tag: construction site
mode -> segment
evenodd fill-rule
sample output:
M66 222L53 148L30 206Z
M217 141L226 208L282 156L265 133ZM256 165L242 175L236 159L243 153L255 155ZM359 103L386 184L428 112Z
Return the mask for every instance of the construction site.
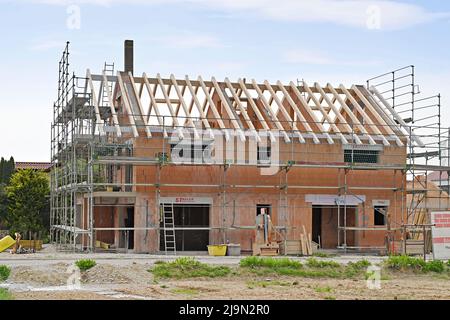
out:
M73 74L69 65L69 42L59 63L59 83L51 130L51 241L59 251L79 252L138 253L182 255L190 252L201 254L208 252L208 246L223 245L238 249L236 255L306 255L322 250L344 253L398 254L405 253L425 255L432 252L430 212L448 210L450 132L441 121L441 95L422 96L413 65L372 78L366 82L349 86L313 83L294 79L287 83L243 79L223 80L168 76L134 71L134 41L126 40L124 46L124 66L106 63L95 72L88 69L83 76Z

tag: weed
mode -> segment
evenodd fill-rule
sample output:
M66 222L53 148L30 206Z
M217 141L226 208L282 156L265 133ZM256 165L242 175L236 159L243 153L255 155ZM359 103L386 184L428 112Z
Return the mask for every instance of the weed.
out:
M325 296L324 299L327 300L336 300L336 297L334 296Z
M8 289L4 288L0 288L0 300L13 300L13 296L12 295L9 291Z
M317 293L330 293L334 290L331 287L327 286L325 287L316 287L315 290Z
M231 271L229 267L225 266L213 266L206 264L200 262L190 257L182 257L170 262L164 262L156 264L153 268L148 271L153 273L155 277L166 278L175 278L179 279L183 278L202 277L212 277L210 278L218 277L227 276Z
M291 285L291 283L283 281L279 281L275 280L276 281L251 281L247 282L247 287L252 289L255 287L260 287L265 288L271 286L282 286L282 287Z
M286 268L284 267L293 268L301 268L301 263L297 261L287 258L281 258L261 257L251 256L240 260L240 267L248 267L252 268L257 267L280 268Z
M306 263L307 266L311 268L338 268L342 266L338 263L334 261L321 261L314 258L309 258Z
M196 289L190 288L176 288L171 290L172 292L178 294L191 295L195 295L199 293L200 292Z
M75 265L82 271L86 271L90 269L96 265L96 261L91 259L81 259L77 261L76 260Z
M423 270L425 272L431 272L440 273L444 272L445 268L445 265L443 261L437 260L432 260L434 261L429 261L424 265Z
M327 253L323 252L316 252L312 254L313 257L328 258L336 256L336 254Z
M411 270L416 272L420 271L425 273L430 272L441 273L445 271L445 265L443 261L435 260L426 262L420 258L416 258L404 255L400 256L391 256L384 262L388 267L395 270Z
M4 265L0 265L0 282L6 281L9 278L11 270L8 266Z

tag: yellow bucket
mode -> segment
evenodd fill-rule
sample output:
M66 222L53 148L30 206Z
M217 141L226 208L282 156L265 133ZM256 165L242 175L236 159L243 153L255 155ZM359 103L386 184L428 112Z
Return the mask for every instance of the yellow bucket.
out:
M227 245L208 245L208 252L210 256L225 256L226 254L227 249Z

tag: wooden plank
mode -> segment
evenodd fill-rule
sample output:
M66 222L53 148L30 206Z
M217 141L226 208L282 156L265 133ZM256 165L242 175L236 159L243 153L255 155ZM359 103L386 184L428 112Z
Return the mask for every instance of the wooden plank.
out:
M269 113L272 117L272 120L275 125L279 131L283 134L285 142L287 143L291 142L291 141L286 132L284 128L281 124L268 102L265 98L261 90L254 79L252 79L252 84L258 95L259 99L262 103L264 107Z
M95 115L96 119L97 125L100 135L105 135L104 129L103 126L104 123L100 115L99 107L95 91L95 87L94 87L92 78L91 73L89 69L87 69L87 77L88 81L87 81L91 91L92 99L94 106Z
M354 125L360 130L362 134L366 136L369 141L369 144L374 145L376 145L376 143L371 136L367 131L365 127L361 124L359 120L346 103L339 95L336 90L332 85L328 83L327 86L329 90L334 96L336 100L340 103L343 109L346 113L351 119Z
M295 134L297 134L299 139L300 143L304 143L306 142L303 136L292 119L289 114L286 110L270 84L266 79L263 83L267 86L266 87L271 95L272 98L278 106L286 121L288 122L292 129Z
M320 103L314 95L308 85L305 81L303 81L303 85L307 93L317 107L323 115L323 116L326 120L330 126L336 133L340 138L343 144L348 144L347 140L336 125L333 120L329 118L328 114L323 108Z
M204 110L200 102L197 97L197 91L200 87L196 87L195 91L194 89L190 81L188 76L186 74L185 79L188 89L193 97L192 101L193 103L196 107L199 112L201 120L203 124L208 131L211 138L213 139L214 135L207 118L204 112ZM191 106L190 109L192 109Z
M245 134L244 136L243 129L235 117L235 115L231 109L230 106L229 101L228 101L223 93L222 89L219 85L214 77L212 77L212 82L220 99L222 103L222 105L225 109L228 115L231 122L238 134L242 142L246 141Z
M290 85L290 86L294 94L300 102L300 103L304 110L306 110L309 115L313 120L315 125L319 130L322 134L324 134L329 144L334 144L333 140L325 129L321 123L317 118L313 111L308 104L308 103L302 95L301 93L294 83L291 80Z
M342 115L340 111L341 110L338 110L334 104L329 98L320 85L316 82L315 85L316 88L323 98L323 99L334 113L335 113L337 118L342 124L347 131L347 133L351 134L356 142L358 144L362 144L361 140L359 138L354 132L353 130Z
M121 131L120 126L115 108L113 99L112 94L109 89L108 81L105 72L103 72L103 80L105 91L106 91L110 107L112 117L114 126L115 126L116 132L118 137L121 137L122 135Z
M354 97L351 94L344 85L341 84L340 87L342 91L353 106L363 118L367 123L368 127L372 130L372 132L380 138L385 146L390 146L390 144L378 128L373 122L372 120L361 107Z
M151 112L152 106L155 111L159 125L164 128L164 122L163 117L160 112L157 102L155 98L155 91L152 90L147 76L146 73L143 73L143 77L144 83L150 98L150 109L147 122L149 122L151 117ZM164 129L163 132L164 137L167 137L167 133ZM156 88L156 83L155 86Z
M117 77L119 85L122 95L122 100L125 106L126 112L127 110L129 120L131 125L134 137L138 137L139 135L138 131L136 127L134 118L127 94L127 92L121 76L120 72L118 72Z
M133 76L131 72L128 73L130 79L131 85L135 96L136 102L137 100L138 107L140 111L140 115L143 122L146 133L148 138L150 138L152 135L146 119L145 114L140 98L138 94L137 88L134 81Z
M187 121L193 130L195 139L199 139L200 137L194 123L192 119L192 117L186 104L184 100L182 92L180 91L176 80L173 74L171 74L170 78L171 78L173 85L181 103L181 105L185 113L188 120Z

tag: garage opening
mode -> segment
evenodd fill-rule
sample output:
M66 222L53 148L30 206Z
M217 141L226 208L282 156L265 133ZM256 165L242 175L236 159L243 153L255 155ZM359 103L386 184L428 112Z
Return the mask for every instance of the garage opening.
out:
M174 224L175 228L189 228L189 230L176 230L175 233L176 251L206 251L209 244L209 230L204 230L204 228L209 228L209 220L210 204L192 204L188 205L182 204L173 204L174 212ZM161 230L160 235L160 250L165 251L164 242L163 222L161 221L160 226Z

